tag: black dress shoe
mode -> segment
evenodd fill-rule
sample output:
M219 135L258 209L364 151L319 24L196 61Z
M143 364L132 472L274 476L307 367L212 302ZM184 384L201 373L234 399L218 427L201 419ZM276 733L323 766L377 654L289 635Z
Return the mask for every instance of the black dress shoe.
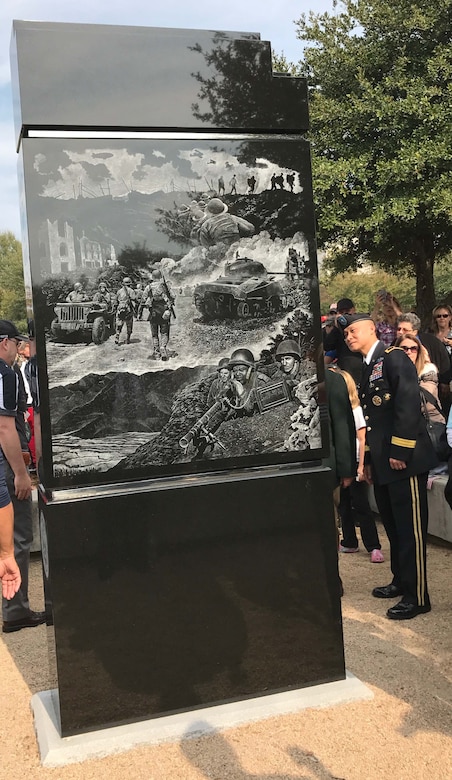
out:
M403 591L397 586L391 583L391 584L385 586L375 587L372 591L372 595L377 598L394 598L403 595Z
M431 604L421 606L414 604L401 601L386 611L387 617L394 620L404 620L413 618L420 614L431 611Z
M24 628L33 627L37 626L46 622L46 612L36 612L30 610L29 614L25 617L14 621L4 621L2 629L3 633L10 633L18 631Z

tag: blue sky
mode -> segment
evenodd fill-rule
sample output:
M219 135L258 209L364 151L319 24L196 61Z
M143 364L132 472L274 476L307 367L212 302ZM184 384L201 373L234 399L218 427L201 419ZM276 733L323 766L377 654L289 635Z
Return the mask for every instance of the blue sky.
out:
M332 9L332 0L278 0L274 3L267 0L194 0L118 0L23 0L4 0L0 5L0 231L10 230L21 240L15 144L13 128L9 56L12 23L13 19L41 21L114 24L259 32L263 40L268 40L276 52L285 54L290 61L298 61L302 55L302 45L296 36L296 22L302 14L312 10L317 13Z

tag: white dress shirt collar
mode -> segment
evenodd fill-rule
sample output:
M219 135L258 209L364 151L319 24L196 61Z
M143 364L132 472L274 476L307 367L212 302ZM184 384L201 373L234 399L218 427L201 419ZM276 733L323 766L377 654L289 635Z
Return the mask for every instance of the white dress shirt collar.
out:
M364 358L364 363L368 364L369 365L372 359L375 350L380 341L377 339L370 349L366 356Z

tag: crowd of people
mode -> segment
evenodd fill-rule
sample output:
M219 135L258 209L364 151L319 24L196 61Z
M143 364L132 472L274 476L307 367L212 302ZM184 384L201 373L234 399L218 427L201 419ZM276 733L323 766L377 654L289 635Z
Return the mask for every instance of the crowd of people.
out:
M357 313L352 300L344 297L332 307L323 329L323 339L331 450L329 462L336 480L335 502L342 531L339 553L358 553L357 527L373 564L385 561L368 494L368 485L372 483L378 511L390 543L391 583L373 588L375 598L390 599L401 597L386 613L393 620L409 619L431 610L426 573L426 543L428 516L427 483L430 476L450 471L445 496L452 509L452 425L451 396L452 364L452 308L444 303L433 309L431 329L422 331L420 320L413 312L403 313L392 294L379 290L372 313ZM0 320L0 573L3 597L3 632L13 632L45 622L45 612L32 612L28 599L28 571L32 532L30 468L34 467L32 404L27 379L29 360L28 340L9 320ZM193 443L203 448L216 442L215 431L225 415L249 415L259 411L259 390L270 378L260 372L252 351L242 347L218 362L217 379L213 380L207 403L206 418L180 442L183 447ZM174 315L172 294L159 269L154 269L147 284L137 283L134 287L129 276L113 294L102 281L90 297L100 306L116 310L117 342L125 324L129 342L134 317L140 319L147 307L155 355L166 360L170 318ZM301 358L299 343L286 338L276 347L276 367L290 398L299 381ZM81 284L76 283L66 299L74 303L86 297Z
M344 298L332 305L323 327L324 358L326 367L329 415L335 454L331 465L336 476L336 502L342 532L339 553L356 553L359 548L356 527L360 528L362 542L370 554L372 562L378 563L384 560L368 498L368 484L372 484L377 508L390 543L391 583L373 588L375 598L390 599L400 597L400 601L387 610L387 617L396 620L409 619L431 610L426 573L426 542L428 518L427 481L442 473L450 473L444 495L452 509L452 414L451 407L452 367L452 307L443 303L433 309L430 330L422 330L420 319L412 312L404 313L395 297L383 289L377 292L373 312L357 313L352 299Z

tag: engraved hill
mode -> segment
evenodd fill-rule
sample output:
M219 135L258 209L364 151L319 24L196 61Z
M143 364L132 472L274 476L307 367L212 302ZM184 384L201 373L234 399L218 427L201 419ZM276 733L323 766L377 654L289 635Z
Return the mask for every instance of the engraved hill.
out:
M202 366L192 368L182 367L175 370L166 369L161 371L138 375L121 372L112 372L104 375L90 374L72 384L50 388L50 407L53 411L52 418L52 435L71 434L87 439L113 435L129 431L152 432L160 431L169 418L174 396L184 387L208 374L212 369Z

